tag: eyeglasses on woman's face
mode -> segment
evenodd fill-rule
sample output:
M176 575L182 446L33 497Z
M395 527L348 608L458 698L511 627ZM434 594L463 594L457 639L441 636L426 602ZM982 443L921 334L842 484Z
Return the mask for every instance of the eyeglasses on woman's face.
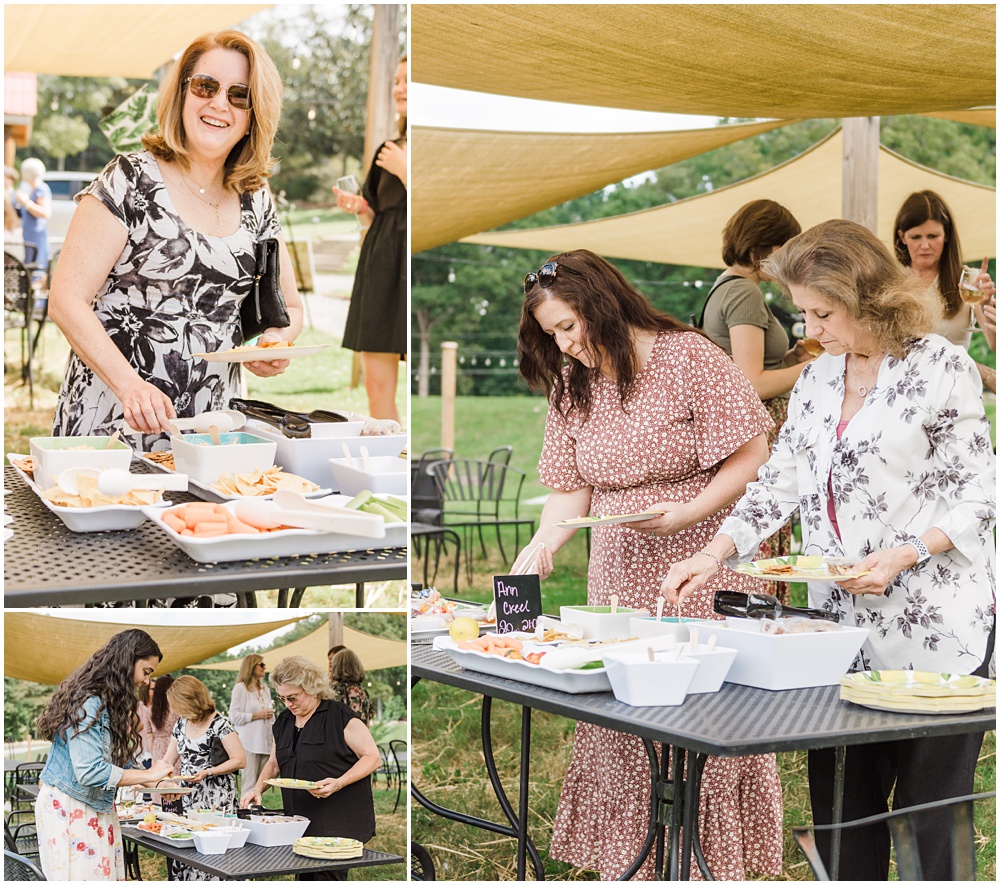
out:
M200 99L212 99L218 94L221 88L221 84L219 80L209 74L194 74L185 81L191 94ZM233 84L226 89L227 100L232 107L245 111L251 108L249 85L241 84Z
M289 706L298 702L303 693L301 691L291 695L285 695L277 694L277 698L286 706Z
M554 262L550 262L541 266L537 273L533 272L526 275L523 286L524 294L527 295L536 282L543 288L549 288L556 279L558 263Z

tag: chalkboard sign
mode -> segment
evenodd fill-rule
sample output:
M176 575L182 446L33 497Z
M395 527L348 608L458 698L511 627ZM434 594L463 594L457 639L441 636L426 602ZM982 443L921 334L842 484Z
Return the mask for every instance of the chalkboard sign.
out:
M538 575L493 576L494 596L496 605L497 633L502 634L513 632L534 632L537 620L542 614L540 583Z

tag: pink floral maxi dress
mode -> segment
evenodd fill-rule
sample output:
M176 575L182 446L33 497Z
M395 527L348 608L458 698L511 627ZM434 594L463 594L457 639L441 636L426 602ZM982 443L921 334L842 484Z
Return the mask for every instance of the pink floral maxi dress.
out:
M661 332L623 410L616 383L602 376L591 386L591 415L583 422L575 411L565 420L551 403L539 469L542 484L561 492L592 486L591 516L638 512L659 501L691 501L709 484L724 459L772 425L757 395L725 352L695 332ZM551 855L580 867L599 870L603 880L618 878L636 857L646 835L649 813L649 762L640 738L579 722L556 817ZM717 880L743 880L749 870L774 877L781 872L781 792L773 754L722 759L710 757L704 769L698 828L708 864ZM651 536L617 525L594 528L588 578L588 604L607 604L613 592L624 606L653 608L670 563L692 556L714 536L730 507L671 537ZM711 597L716 589L752 590L753 579L724 570L683 609L686 616L711 617ZM652 859L645 863L635 878L652 879Z
M122 840L117 811L101 812L49 785L40 784L35 810L39 833L50 834L39 840L40 865L49 881L125 881L126 875Z

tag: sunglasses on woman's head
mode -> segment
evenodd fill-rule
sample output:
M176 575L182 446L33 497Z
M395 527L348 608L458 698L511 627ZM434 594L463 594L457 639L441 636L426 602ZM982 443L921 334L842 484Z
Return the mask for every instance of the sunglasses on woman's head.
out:
M551 286L555 280L558 266L557 262L550 262L541 266L537 273L533 272L526 275L523 286L525 295L527 295L536 282L543 288L547 288Z
M199 99L210 99L215 97L221 89L221 82L208 74L194 74L185 81L185 85L189 86L190 93ZM228 87L226 94L229 104L233 107L240 110L250 110L250 91L248 86L243 84L235 84Z

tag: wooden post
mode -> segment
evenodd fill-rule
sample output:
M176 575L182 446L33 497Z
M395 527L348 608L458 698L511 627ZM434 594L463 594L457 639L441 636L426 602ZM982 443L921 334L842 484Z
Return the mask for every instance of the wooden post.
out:
M343 612L330 612L328 616L329 640L328 648L343 644L344 631L343 616Z
M441 343L442 355L441 400L441 446L450 449L454 450L455 401L456 393L457 365L457 342L445 342Z
M843 155L842 214L845 219L857 222L875 233L877 222L878 171L880 117L843 118L842 124L844 140Z

